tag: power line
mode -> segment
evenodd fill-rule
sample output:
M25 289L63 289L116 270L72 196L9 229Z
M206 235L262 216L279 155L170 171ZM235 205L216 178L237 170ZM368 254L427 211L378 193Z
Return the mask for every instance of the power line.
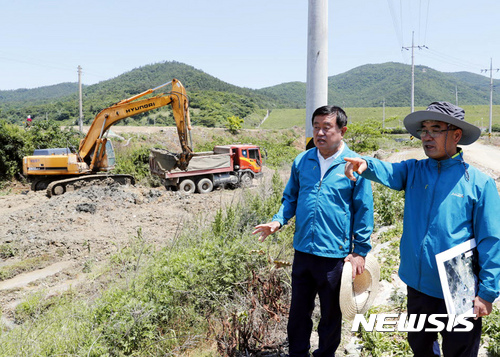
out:
M428 24L429 14L430 4L430 0L428 0L427 3L427 7L426 20L424 36L424 43L426 43L427 34Z
M427 48L428 50L424 55L448 64L459 67L469 69L476 71L479 71L482 66L476 63L471 62L463 60L435 50L431 48Z
M46 64L40 63L40 61L35 62L23 59L16 59L3 56L0 56L0 59L9 61L14 62L28 64L35 66L61 70L74 72L74 68L67 67L63 65L59 64Z
M391 16L396 37L401 47L403 46L402 33L402 32L398 31L398 23L394 8L392 3L391 0L387 0L388 5Z
M400 28L401 34L401 42L402 44L404 43L404 39L403 22L403 3L402 5L403 0L400 0L400 20L401 30Z
M418 42L421 42L420 34L421 34L422 10L421 12L422 6L422 0L419 0L419 4L418 8L419 12L418 23L418 33L419 37L418 38Z

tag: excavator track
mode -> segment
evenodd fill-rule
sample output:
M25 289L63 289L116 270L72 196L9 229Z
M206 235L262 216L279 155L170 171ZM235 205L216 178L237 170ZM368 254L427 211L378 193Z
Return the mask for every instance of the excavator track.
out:
M99 183L107 183L111 184L116 183L123 185L130 184L135 184L135 180L133 176L124 174L108 175L97 174L93 175L87 175L58 180L52 182L47 186L46 193L49 198L53 196L61 195L67 192L71 192L86 186L90 184Z

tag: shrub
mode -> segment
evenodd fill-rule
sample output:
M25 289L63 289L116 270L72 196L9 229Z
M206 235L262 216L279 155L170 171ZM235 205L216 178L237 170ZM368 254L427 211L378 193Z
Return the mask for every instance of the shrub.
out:
M61 130L58 123L51 121L37 121L30 128L26 130L18 126L2 121L0 124L0 180L9 180L22 171L22 160L24 156L31 155L36 148L78 147L79 133L71 129Z
M227 130L228 130L233 134L234 134L238 133L239 129L240 131L245 120L239 118L239 117L233 115L233 116L228 117L225 125Z
M0 180L9 180L22 170L22 159L25 154L25 149L24 149L26 138L26 132L21 127L11 124L9 124L4 121L0 123Z
M344 137L349 146L351 150L362 153L362 152L375 151L379 149L377 141L382 135L382 130L380 122L370 119L363 122L358 122L350 123Z
M483 335L486 335L489 343L487 349L490 357L500 357L500 310L494 304L492 313L488 316L483 318L483 323L482 327Z
M397 191L380 184L373 184L374 210L375 224L386 226L394 224L399 221L402 221L404 210L404 191Z
M388 134L408 134L408 130L407 132L406 128L385 128L383 131Z
M27 132L28 134L25 150L27 150L27 154L32 154L34 149L55 148L74 148L75 150L78 148L80 139L83 135L71 128L62 129L57 121L48 120L43 121L36 121Z
M143 180L151 177L149 166L149 159L150 149L144 145L139 147L128 147L118 151L116 151L116 163L114 173L119 174L128 174L134 176L137 181Z

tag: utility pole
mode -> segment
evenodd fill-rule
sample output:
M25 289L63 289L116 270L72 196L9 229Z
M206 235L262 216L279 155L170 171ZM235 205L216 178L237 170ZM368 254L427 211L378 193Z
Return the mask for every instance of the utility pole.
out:
M492 129L492 112L493 94L493 75L492 77L493 70L499 71L500 70L499 68L495 69L493 69L492 62L492 58L490 58L490 70L489 68L490 76L490 98L489 117L489 134L491 137ZM489 69L485 69L481 70L481 73L489 71L487 70Z
M458 88L457 84L455 90L456 102L456 106L458 106Z
M80 65L78 67L78 72L79 92L79 131L83 133L83 117L82 98L82 90L81 75L81 71L82 69Z
M409 50L411 47L411 56L412 60L411 69L411 111L413 114L414 110L414 49L416 48L420 49L424 48L428 48L425 46L415 46L414 43L414 31L412 31L412 46L410 47L402 47L402 49L404 49Z
M314 147L313 136L313 130L311 121L313 112L319 107L327 104L328 98L328 0L308 0L308 25L307 48L306 111L306 149Z

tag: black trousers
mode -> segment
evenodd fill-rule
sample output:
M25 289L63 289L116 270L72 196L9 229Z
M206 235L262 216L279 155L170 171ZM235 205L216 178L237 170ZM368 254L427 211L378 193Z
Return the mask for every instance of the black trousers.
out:
M459 331L455 332L443 331L439 333L442 335L442 349L445 357L462 357L477 356L480 343L482 323L482 318L475 319L470 319L474 326L472 330L468 332ZM408 314L445 314L447 313L444 299L435 298L422 293L408 286L407 291L407 298ZM408 332L408 341L416 357L440 356L439 345L437 339L437 332L422 332ZM448 318L439 320L447 324ZM425 326L433 328L436 326L430 325Z
M340 282L344 263L342 258L326 258L295 251L292 273L292 297L288 325L289 357L302 357L309 356L310 340L313 324L311 317L314 309L316 295L319 295L321 316L318 328L319 342L318 349L312 353L314 357L325 357L335 356L335 352L340 343L342 318L339 303Z

